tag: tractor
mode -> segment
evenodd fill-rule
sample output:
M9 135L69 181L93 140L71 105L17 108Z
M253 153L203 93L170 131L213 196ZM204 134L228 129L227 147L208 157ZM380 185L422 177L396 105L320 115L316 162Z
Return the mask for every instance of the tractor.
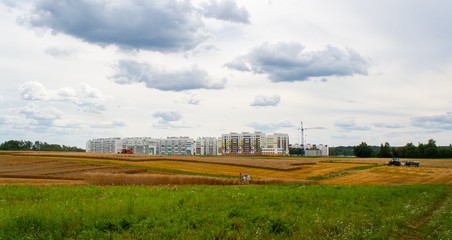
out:
M385 163L387 164L385 165L392 166L401 166L402 164L399 160L398 158L393 158L393 160Z

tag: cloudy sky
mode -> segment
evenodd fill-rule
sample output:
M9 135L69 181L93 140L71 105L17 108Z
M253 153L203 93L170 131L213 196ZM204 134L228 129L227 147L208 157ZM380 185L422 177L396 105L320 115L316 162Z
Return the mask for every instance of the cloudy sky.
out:
M302 120L305 128L324 128L305 130L307 143L323 143L331 146L356 145L363 141L373 145L388 142L394 146L436 140L438 145L449 145L452 141L452 3L448 0L346 1L234 0L190 1L164 0L0 0L0 17L0 142L12 139L34 140L83 147L88 139L102 137L219 136L223 133L248 131L287 132L292 143L300 141L299 125Z

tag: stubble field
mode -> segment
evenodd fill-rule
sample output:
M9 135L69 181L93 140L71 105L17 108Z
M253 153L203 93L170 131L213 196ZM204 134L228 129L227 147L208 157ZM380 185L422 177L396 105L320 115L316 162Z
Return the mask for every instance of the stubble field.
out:
M30 184L44 185L53 181L56 184L90 184L96 174L105 179L106 174L110 176L117 174L137 174L152 178L160 174L183 176L198 176L208 178L206 182L212 182L210 178L223 178L226 185L238 183L226 181L226 179L237 179L240 173L250 175L253 183L260 179L268 181L277 179L281 181L290 180L304 180L319 184L360 185L393 185L416 184L452 184L452 159L420 159L421 167L389 167L384 164L388 159L346 158L255 157L199 156L150 156L111 154L41 152L3 152L0 156L0 184L4 185L21 181ZM86 180L89 173L90 182Z

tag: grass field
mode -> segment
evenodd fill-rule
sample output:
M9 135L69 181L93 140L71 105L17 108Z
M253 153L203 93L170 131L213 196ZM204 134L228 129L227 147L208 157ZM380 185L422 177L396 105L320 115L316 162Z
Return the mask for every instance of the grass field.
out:
M428 239L452 239L452 199L449 185L383 186L337 186L315 185L248 185L246 186L189 186L167 187L102 187L92 186L70 187L50 187L6 186L0 187L0 239Z

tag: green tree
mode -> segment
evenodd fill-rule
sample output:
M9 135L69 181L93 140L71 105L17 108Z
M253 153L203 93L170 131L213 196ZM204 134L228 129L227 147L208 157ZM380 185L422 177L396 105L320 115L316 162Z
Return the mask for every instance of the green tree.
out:
M375 155L375 153L373 149L364 142L363 141L360 145L356 146L353 147L353 149L355 156L360 157L371 157Z
M437 158L439 157L439 153L438 148L436 145L436 141L432 139L429 139L427 144L422 147L424 147L423 152L422 158Z
M385 145L381 144L380 149L377 154L377 157L382 158L388 158L393 157L392 150L388 142L385 142Z

